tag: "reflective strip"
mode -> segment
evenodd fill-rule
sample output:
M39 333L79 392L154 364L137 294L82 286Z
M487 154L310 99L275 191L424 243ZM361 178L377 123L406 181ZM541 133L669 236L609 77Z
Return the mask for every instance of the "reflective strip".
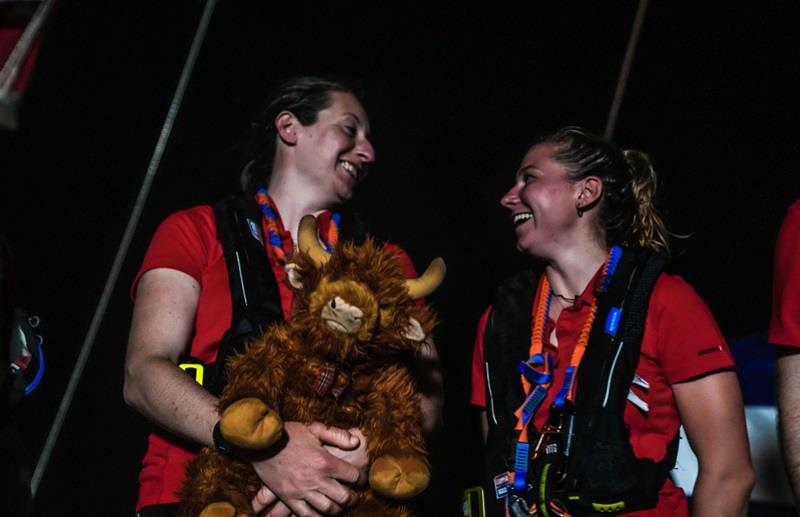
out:
M498 425L498 423L494 408L493 396L490 377L489 370L489 366L487 361L484 364L485 369L486 383L489 396L488 406L489 406L491 418L494 425Z
M643 378L637 373L638 374L635 374L633 379L632 384L640 387L644 389L645 390L649 390L650 388L650 384Z
M603 402L602 407L605 408L607 404L610 392L610 387L616 365L625 342L620 341L619 345L616 353L610 370L606 388Z
M642 399L631 390L630 389L627 396L627 400L640 409L645 412L649 412L649 404Z
M239 253L237 250L235 254L237 265L237 272L239 278L244 304L246 308L249 304L247 298L247 292L244 283Z

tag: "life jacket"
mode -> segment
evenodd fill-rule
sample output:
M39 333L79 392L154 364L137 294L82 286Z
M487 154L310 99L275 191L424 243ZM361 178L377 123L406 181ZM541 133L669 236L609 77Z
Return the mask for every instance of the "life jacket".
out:
M484 337L487 413L490 424L486 450L486 483L490 501L495 501L494 514L501 515L503 506L510 504L510 515L559 515L547 509L551 501L570 515L611 515L655 506L659 491L675 462L678 440L677 432L661 462L635 457L629 439L629 431L623 419L626 402L638 362L649 302L654 285L666 262L665 255L626 248L622 254L608 288L596 296L597 312L586 350L577 373L577 388L574 407L560 412L555 406L550 413L551 423L558 419L566 423L562 442L539 454L535 462L528 457L526 488L519 494L503 478L504 473L514 472L517 434L515 412L525 399L518 372L518 363L528 360L532 306L541 273L528 271L513 276L498 289ZM529 443L537 444L536 430L529 429Z
M278 284L267 257L261 223L262 214L256 202L251 196L233 195L221 200L214 205L215 222L217 230L217 237L221 244L227 267L232 305L231 327L222 336L216 361L209 364L189 356L182 357L179 366L194 375L195 379L213 394L220 395L227 381L225 367L228 358L237 353L242 353L251 341L260 337L270 325L284 321ZM358 214L343 212L341 216L339 240L349 240L358 244L366 240L367 224Z

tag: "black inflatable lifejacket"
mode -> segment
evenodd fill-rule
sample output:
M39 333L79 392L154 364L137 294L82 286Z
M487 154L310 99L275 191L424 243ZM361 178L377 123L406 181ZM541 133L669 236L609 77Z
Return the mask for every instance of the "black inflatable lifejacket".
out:
M264 245L266 241L261 229L261 212L256 202L251 196L228 196L216 203L214 209L217 237L221 244L227 267L232 305L231 326L222 337L216 361L210 364L204 364L196 358L185 356L180 359L180 367L194 374L196 379L213 394L219 395L226 383L225 365L228 357L242 352L250 341L261 336L272 323L284 322L278 285L269 263ZM360 244L366 239L368 225L360 215L343 212L341 216L340 229L340 239L347 240ZM202 376L198 375L197 371L203 371Z
M625 405L638 362L650 296L656 281L666 262L665 255L625 249L607 290L597 295L597 313L578 373L575 403L566 416L553 407L550 419L571 418L570 449L553 455L541 455L527 466L527 488L521 493L508 492L502 499L495 499L495 476L514 471L516 437L514 413L525 399L516 365L528 359L532 306L539 280L539 273L528 271L513 276L498 289L484 337L487 411L490 426L486 447L487 500L495 502L492 514L502 515L503 505L516 497L522 516L532 506L547 509L550 500L573 515L611 515L655 506L659 491L675 461L678 441L677 433L660 462L635 457L629 441L629 431L623 420ZM535 431L530 430L529 443L536 443Z

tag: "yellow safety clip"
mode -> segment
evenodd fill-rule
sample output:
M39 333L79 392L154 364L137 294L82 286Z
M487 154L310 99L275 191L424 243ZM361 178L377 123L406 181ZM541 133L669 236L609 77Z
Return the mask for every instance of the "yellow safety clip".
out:
M178 366L185 371L190 370L194 370L194 378L198 384L203 385L204 377L204 365L195 363L182 363L178 365Z
M479 486L469 488L464 491L463 504L463 513L464 517L485 517L486 515L484 493L483 488Z

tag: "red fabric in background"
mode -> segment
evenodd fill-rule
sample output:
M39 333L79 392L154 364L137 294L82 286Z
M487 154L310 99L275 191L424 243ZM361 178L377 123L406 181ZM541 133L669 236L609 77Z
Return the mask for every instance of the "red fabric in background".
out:
M768 339L771 344L786 346L800 347L800 200L798 200L789 209L780 230L776 244L773 286L773 304Z
M20 10L18 5L12 4L6 5L0 4L0 69L4 66L31 19L31 15L27 16ZM23 94L27 87L40 51L42 38L41 28L21 65L17 76L12 87L13 91Z

